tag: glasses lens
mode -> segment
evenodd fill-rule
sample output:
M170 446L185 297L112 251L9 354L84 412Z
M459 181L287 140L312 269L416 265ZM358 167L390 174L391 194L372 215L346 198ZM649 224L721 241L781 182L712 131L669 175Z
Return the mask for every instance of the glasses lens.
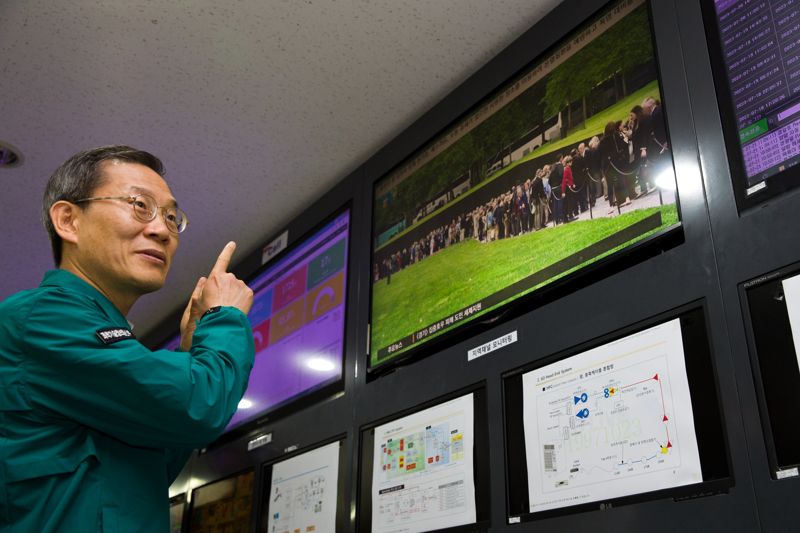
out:
M135 216L140 220L146 222L153 220L157 212L158 207L155 200L151 197L147 195L139 195L134 197L133 197L131 202L133 207Z
M188 221L185 213L180 208L169 208L164 211L164 217L169 230L175 233L182 233L188 224Z

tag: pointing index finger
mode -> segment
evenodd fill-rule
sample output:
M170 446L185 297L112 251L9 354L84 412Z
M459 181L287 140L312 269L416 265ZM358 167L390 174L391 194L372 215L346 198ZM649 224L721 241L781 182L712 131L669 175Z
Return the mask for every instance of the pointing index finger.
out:
M212 269L210 275L217 274L223 274L227 271L231 258L236 248L236 242L230 241L224 247Z

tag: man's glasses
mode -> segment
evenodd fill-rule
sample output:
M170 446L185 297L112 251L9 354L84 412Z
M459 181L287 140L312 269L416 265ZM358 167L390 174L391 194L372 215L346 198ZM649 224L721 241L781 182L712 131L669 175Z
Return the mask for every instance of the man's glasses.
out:
M176 207L164 207L158 206L154 198L146 194L139 194L130 196L100 197L94 197L82 199L72 202L76 204L90 201L103 200L121 200L126 202L132 206L134 215L136 219L142 222L149 222L155 219L160 210L166 225L170 232L177 234L182 233L188 225L188 220L186 214L180 209Z

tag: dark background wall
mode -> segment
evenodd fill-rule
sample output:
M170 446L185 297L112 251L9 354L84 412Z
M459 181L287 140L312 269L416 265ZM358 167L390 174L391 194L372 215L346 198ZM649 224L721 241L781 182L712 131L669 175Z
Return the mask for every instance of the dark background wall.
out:
M488 446L475 452L489 457L490 530L585 531L796 531L799 527L792 511L800 493L800 478L775 481L770 476L752 375L737 284L761 274L799 260L800 193L789 193L740 215L736 209L699 4L682 0L656 0L651 3L658 57L674 156L685 242L449 347L387 375L368 381L366 375L369 299L372 184L605 4L598 0L567 0L353 173L288 226L290 243L346 202L352 202L352 228L344 394L267 424L234 441L194 457L178 482L193 478L208 482L256 466L256 488L261 480L259 465L282 456L292 447L304 448L338 436L345 436L348 477L344 485L347 531L355 531L358 508L359 429L364 425L473 384L484 383L488 410ZM728 493L678 502L664 499L559 517L519 526L507 525L502 388L502 373L698 299L705 302L734 484ZM467 350L516 329L519 342L469 363ZM273 442L248 453L247 440L260 433L271 433ZM250 257L236 268L242 274L258 268L261 257ZM263 497L257 487L256 502Z

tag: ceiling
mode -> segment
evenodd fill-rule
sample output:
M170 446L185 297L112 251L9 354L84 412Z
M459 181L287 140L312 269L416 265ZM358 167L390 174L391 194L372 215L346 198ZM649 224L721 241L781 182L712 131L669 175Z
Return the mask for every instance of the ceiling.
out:
M232 239L238 241L240 258L261 245L314 200L355 169L558 4L561 0L240 0L224 2L205 0L71 0L4 0L0 26L0 140L19 148L25 160L18 168L0 169L1 202L4 215L0 261L0 300L20 290L36 286L52 264L49 243L40 221L40 204L44 186L54 169L76 151L105 144L128 144L154 153L165 161L168 183L192 222L184 236L165 289L141 299L129 316L141 336L185 302L198 276L206 274L224 243Z

